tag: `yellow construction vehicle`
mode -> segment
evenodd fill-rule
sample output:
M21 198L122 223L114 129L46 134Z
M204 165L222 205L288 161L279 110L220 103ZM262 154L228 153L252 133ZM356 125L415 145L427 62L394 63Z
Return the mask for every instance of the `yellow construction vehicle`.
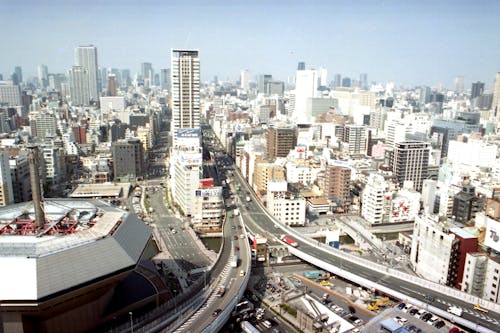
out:
M371 311L375 311L379 309L380 306L384 306L391 300L387 297L383 297L385 298L380 298L375 301L376 302L371 302L367 303L367 309Z

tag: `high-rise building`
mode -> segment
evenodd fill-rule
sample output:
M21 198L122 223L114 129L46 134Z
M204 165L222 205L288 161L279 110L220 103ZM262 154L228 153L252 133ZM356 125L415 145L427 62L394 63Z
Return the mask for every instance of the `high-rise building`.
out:
M21 92L20 86L9 83L4 83L6 84L0 84L0 104L5 103L9 106L19 106L23 105L22 101Z
M56 119L54 114L45 110L38 113L31 115L30 125L31 127L32 135L40 140L45 140L46 137L51 136L49 137L56 135L57 128L57 124Z
M464 85L464 76L457 76L454 81L455 91L458 93L463 93L464 91L465 86Z
M31 189L30 176L29 165L28 161L27 156L19 155L9 159L9 163L12 182L14 201L16 203L25 202L31 200L32 196Z
M351 87L351 79L348 77L344 77L342 80L342 87Z
M170 88L170 69L160 69L160 88L163 90L169 90Z
M48 77L48 85L51 90L61 92L62 90L62 85L64 82L65 84L67 79L66 76L63 74L49 74Z
M142 63L141 64L141 76L145 86L149 86L153 84L153 79L154 77L152 63L146 62Z
M17 82L14 84L19 84L23 82L23 77L22 68L20 66L16 66L14 70L15 77L17 78Z
M420 94L419 101L421 105L423 105L429 103L431 100L431 91L430 87L424 86L425 87L420 87Z
M267 149L268 156L270 159L274 159L277 157L285 157L289 154L290 150L294 149L297 144L298 133L297 129L291 126L280 126L276 127L271 127L266 131Z
M314 70L301 70L296 72L295 100L294 114L294 118L297 124L307 124L312 122L311 116L306 114L307 99L310 98L316 97L319 83L318 71Z
M84 67L80 66L73 66L69 71L69 79L70 97L73 105L89 105L91 98L89 87L89 73Z
M112 150L114 173L115 179L119 179L129 181L135 180L136 178L143 177L144 171L144 155L143 146L140 140L136 138L130 138L132 139L117 141L112 144Z
M0 154L0 206L6 206L14 202L13 187L9 163L9 154L3 150Z
M271 95L276 94L280 96L283 96L285 88L285 85L283 81L270 81L267 83L266 90L270 96Z
M272 81L273 79L271 74L260 74L258 78L258 92L264 94L268 94L268 92L266 89L268 82Z
M464 184L461 191L454 196L453 199L452 216L454 216L457 221L462 223L466 223L475 217L475 214L482 208L481 206L485 202L475 195L475 187L469 184Z
M365 155L367 146L367 128L363 125L359 125L349 124L345 125L342 142L346 143L347 150L350 155Z
M328 84L328 72L326 68L322 67L319 71L319 86L324 87L326 87Z
M98 67L97 48L92 45L87 46L80 46L75 49L75 62L76 66L80 66L83 70L87 72L87 76L85 77L85 81L88 86L87 90L88 89L90 100L97 101L99 98L99 92L100 90L98 86Z
M244 90L249 90L250 86L249 87L250 77L250 73L248 69L245 69L240 72L240 88Z
M326 167L325 174L324 187L323 191L328 198L336 201L339 206L346 210L349 206L351 201L350 198L351 172L350 168L338 165L329 165Z
M361 73L360 76L360 80L359 78L360 84L360 88L365 89L365 90L368 89L368 77L367 73Z
M500 120L500 73L499 71L496 75L495 83L493 91L492 109L495 113L495 118L496 116L497 121Z
M40 64L39 66L38 64L37 71L38 83L41 88L46 88L48 85L48 68L46 65Z
M388 189L388 184L382 175L374 173L369 175L367 183L362 194L362 205L361 216L371 224L389 223L390 202L392 198L387 195Z
M485 86L483 82L478 82L480 81L473 83L472 82L471 95L471 99L473 99L482 95L484 91L484 86Z
M114 74L109 74L107 80L107 84L106 95L109 96L117 96L117 92L118 86L116 80L116 78Z
M172 112L171 133L174 145L177 137L177 130L187 128L193 129L200 127L200 64L198 50L182 50L172 49L171 68L171 82L172 86L171 90L172 100Z
M334 88L341 87L342 83L342 76L340 74L336 74L334 77Z
M402 188L404 181L413 181L415 190L421 191L423 182L428 177L429 159L430 150L431 148L430 143L417 141L407 141L403 142L398 142L394 144L394 149L387 149L385 153L385 162L393 172L395 180Z
M298 62L297 70L305 70L306 67L305 62L301 61L302 62Z

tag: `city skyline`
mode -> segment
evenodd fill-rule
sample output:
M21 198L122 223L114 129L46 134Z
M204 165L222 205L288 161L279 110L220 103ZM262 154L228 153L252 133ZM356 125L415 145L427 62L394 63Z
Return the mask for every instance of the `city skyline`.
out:
M496 1L483 1L478 5L463 1L423 1L406 5L395 1L361 1L354 4L346 1L293 1L287 4L258 1L250 4L238 2L227 4L223 1L170 3L151 1L141 5L140 11L133 1L81 2L46 1L37 3L25 2L0 4L0 10L4 28L0 33L6 51L0 57L0 71L5 77L11 74L17 65L22 66L25 77L35 76L39 64L46 64L50 73L67 73L73 64L73 53L76 46L93 44L98 48L99 66L104 67L127 68L139 73L141 62L151 62L156 72L163 68L168 68L170 50L174 48L198 49L203 58L201 74L203 82L217 76L222 80L237 80L240 70L249 68L253 79L257 74L270 73L275 78L284 80L293 75L299 61L305 61L307 68L328 68L328 81L332 81L335 73L357 79L361 73L368 73L368 81L393 82L404 85L439 84L452 88L456 76L464 76L467 90L471 82L484 81L489 88L500 68L500 38L496 32L500 3Z

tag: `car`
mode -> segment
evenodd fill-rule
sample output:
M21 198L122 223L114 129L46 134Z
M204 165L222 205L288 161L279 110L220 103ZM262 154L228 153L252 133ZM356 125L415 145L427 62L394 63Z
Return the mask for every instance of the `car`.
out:
M408 312L410 315L415 315L419 310L415 308L410 309Z
M432 314L427 312L423 314L420 318L422 320L426 322L430 319L432 318Z
M447 332L450 333L458 333L460 331L457 327L453 327Z
M235 234L233 237L234 240L237 240L238 238Z
M330 282L326 280L324 280L320 282L320 285L325 286L329 286L330 284Z
M212 313L212 317L216 317L223 311L219 308L217 309Z
M362 319L358 319L353 322L356 326L362 325L364 323Z
M403 325L408 321L407 319L399 316L396 316L394 319L398 322Z
M244 270L240 270L240 275L241 277L245 276L245 271Z
M397 307L398 310L403 310L405 308L406 304L404 303L400 303Z
M442 320L440 320L436 322L432 325L438 329L442 328L445 324L446 323Z
M429 295L425 295L424 299L425 297L425 301L426 300L429 302L434 302L435 298L433 296Z
M243 235L242 233L240 236L241 239L244 239L245 237L244 233Z

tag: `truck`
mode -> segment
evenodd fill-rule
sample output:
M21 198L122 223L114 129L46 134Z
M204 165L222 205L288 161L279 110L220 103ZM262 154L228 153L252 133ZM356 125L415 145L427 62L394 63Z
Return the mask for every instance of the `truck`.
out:
M236 254L234 254L231 261L231 267L235 268L238 267L238 255Z
M234 216L239 216L239 209L235 208L237 209L234 209Z
M297 242L288 236L284 235L282 237L281 235L281 240L289 245L293 247L297 247L298 246Z
M251 200L250 196L246 196L246 202L250 202Z
M451 313L460 317L461 315L462 317L463 310L460 308L456 306L450 306L449 308L448 306L447 312Z
M219 297L223 297L223 296L225 293L225 286L221 285L217 288L216 295Z
M323 273L325 272L319 271L306 271L304 274L305 277L309 279L320 279L318 278L323 277Z

